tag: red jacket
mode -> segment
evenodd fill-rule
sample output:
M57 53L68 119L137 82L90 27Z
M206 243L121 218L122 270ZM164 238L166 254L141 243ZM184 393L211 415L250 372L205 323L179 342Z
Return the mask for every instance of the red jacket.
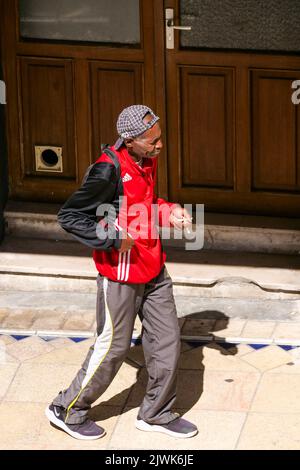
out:
M135 245L127 252L121 254L115 246L109 251L94 250L93 257L97 270L104 276L114 281L125 283L146 283L158 275L165 261L166 257L162 250L161 242L158 235L153 214L153 203L159 206L168 205L169 209L174 205L156 197L154 190L157 168L157 158L143 159L143 168L134 162L124 146L119 150L112 146L112 149L119 159L125 201L121 204L121 209L115 224L119 230L125 230L135 239ZM112 163L108 155L102 154L96 163ZM142 212L134 205L142 203Z

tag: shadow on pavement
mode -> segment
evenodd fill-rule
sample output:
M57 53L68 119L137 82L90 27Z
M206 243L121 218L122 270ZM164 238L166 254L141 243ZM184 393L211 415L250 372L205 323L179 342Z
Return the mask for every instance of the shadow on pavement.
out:
M187 316L185 321L194 319L201 324L201 319L205 320L201 327L201 336L212 335L219 343L209 341L205 343L186 340L181 340L181 352L179 362L179 374L177 390L177 398L174 410L179 412L183 410L188 411L198 402L203 392L203 382L205 370L203 363L203 348L206 347L218 350L221 355L236 355L237 349L235 344L223 343L224 338L217 335L217 331L225 329L230 319L220 311L203 311ZM130 350L124 363L136 368L136 382L131 386L125 389L110 399L92 408L89 413L90 418L96 421L100 421L116 415L116 403L123 403L121 415L129 408L138 408L141 404L146 391L147 381L147 371L145 365L142 344L137 344L130 349ZM184 376L184 371L193 370L192 379L186 384L182 382L182 376ZM216 329L215 322L208 322L206 320L222 320ZM212 323L212 327L207 324Z

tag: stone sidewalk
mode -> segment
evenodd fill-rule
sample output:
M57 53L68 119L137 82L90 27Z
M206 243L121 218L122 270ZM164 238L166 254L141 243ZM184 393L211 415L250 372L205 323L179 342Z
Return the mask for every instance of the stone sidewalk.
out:
M175 439L162 434L140 432L134 426L135 417L145 392L147 377L141 346L138 341L141 325L138 319L135 324L132 347L126 360L113 382L104 395L92 406L91 417L106 429L107 435L100 440L88 442L78 441L50 425L44 414L45 408L61 388L67 387L83 361L95 335L95 293L72 293L72 302L66 292L16 292L2 291L0 306L0 416L2 427L0 438L0 449L96 449L116 450L151 449L182 450L229 449L300 449L299 427L300 423L300 309L299 299L258 299L206 298L175 295L181 328L182 348L179 369L177 411L198 425L199 435L189 440Z
M196 437L187 440L175 439L159 433L145 433L135 429L134 421L145 390L147 377L141 345L133 344L130 353L108 390L93 406L90 417L102 425L108 433L103 439L89 442L78 441L49 425L43 410L60 389L69 385L84 358L93 338L82 340L63 337L46 340L36 336L22 338L6 334L0 336L0 412L1 426L0 449L9 449L171 449L178 450L187 449L300 449L300 348L291 346L234 344L210 342L202 343L183 341L179 367L177 411L198 425L199 433Z
M175 300L184 339L240 343L253 344L272 344L296 346L300 346L300 300L277 300L255 301L248 299L205 299L175 295ZM0 292L1 296L0 305L0 334L11 335L50 337L74 337L89 338L94 336L96 328L95 311L95 304L96 300L94 294L72 294L72 303L66 293L56 292L54 297L53 293L19 292L15 293L7 292ZM141 324L137 317L133 333L134 337L138 337L141 330Z

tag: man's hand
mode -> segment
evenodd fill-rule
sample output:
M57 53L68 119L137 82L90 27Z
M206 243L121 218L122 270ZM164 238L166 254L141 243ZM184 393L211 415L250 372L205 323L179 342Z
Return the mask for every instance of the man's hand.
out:
M128 234L128 233L124 232L122 234L122 242L120 247L118 251L122 253L127 251L132 248L132 247L135 243L134 239Z
M179 229L183 229L184 227L188 227L190 226L192 222L192 218L186 209L179 206L177 206L172 209L170 216L169 221L175 228Z

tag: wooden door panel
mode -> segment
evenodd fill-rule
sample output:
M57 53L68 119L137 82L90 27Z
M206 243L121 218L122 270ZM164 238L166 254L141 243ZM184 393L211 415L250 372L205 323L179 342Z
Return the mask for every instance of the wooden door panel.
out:
M251 100L253 104L252 115L252 133L253 137L252 144L253 177L252 184L254 190L300 190L299 175L297 181L297 169L299 165L299 140L300 132L299 123L299 106L295 106L291 100L292 81L297 79L299 72L282 71L252 70Z
M169 195L171 200L178 200L182 203L204 203L207 211L216 211L289 216L299 216L300 212L299 162L300 108L291 102L292 91L291 84L293 80L300 79L300 59L296 56L274 56L259 54L176 50L167 52L168 157L169 173ZM222 97L221 85L211 73L204 79L206 69L219 71L220 76L224 75L224 92ZM186 79L188 71L197 70L196 77ZM218 178L211 182L210 178L214 169ZM197 149L197 141L208 149ZM201 110L205 119L200 120ZM180 70L185 71L185 76Z
M232 70L223 68L193 67L182 67L180 69L181 81L180 85L181 95L181 116L183 135L181 153L183 172L181 186L189 186L196 185L200 187L224 187L231 188L233 184L233 128L234 124L232 99L233 95L233 83Z
M93 132L93 159L97 158L101 144L108 143L113 144L117 138L116 123L118 115L123 108L134 103L139 103L143 101L143 94L142 83L143 69L142 64L130 63L123 64L121 63L91 62L90 67L92 89L91 100L93 123L92 134Z
M59 59L19 58L20 71L19 92L22 102L19 125L23 132L22 179L26 178L34 181L34 177L50 178L67 178L76 179L76 162L74 158L75 148L73 92L73 73L72 60L64 59ZM63 172L54 175L49 172L42 172L36 171L35 158L35 146L53 146L62 147Z

